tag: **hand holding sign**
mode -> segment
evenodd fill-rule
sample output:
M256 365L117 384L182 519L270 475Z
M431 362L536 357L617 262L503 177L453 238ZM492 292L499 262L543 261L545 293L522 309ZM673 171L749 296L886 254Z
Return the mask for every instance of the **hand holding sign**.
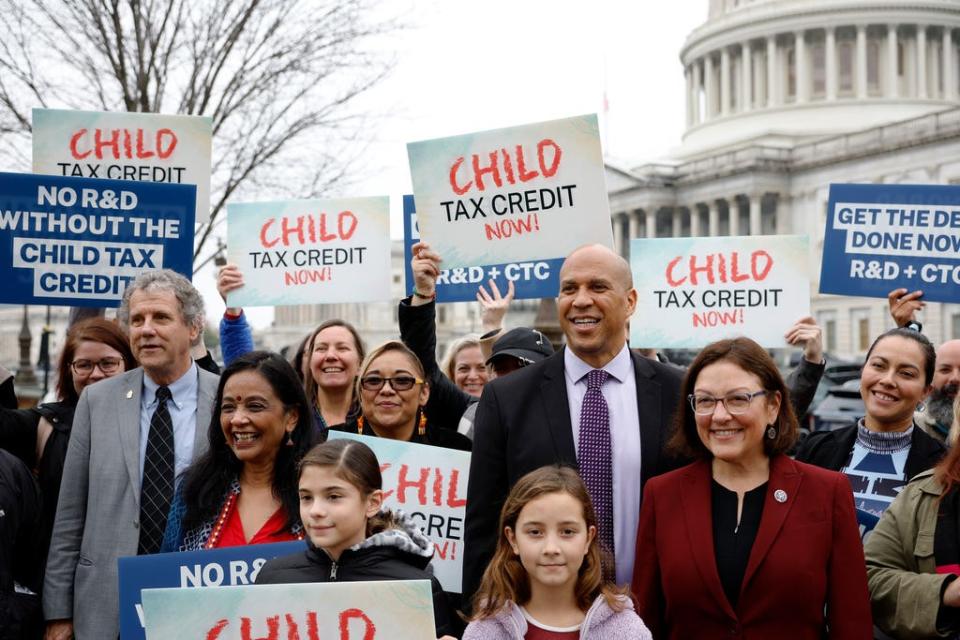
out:
M419 306L431 302L435 296L437 279L440 274L440 263L442 259L437 253L431 250L430 245L424 242L418 242L412 248L411 268L413 273L415 292L412 301L412 306Z
M898 288L890 292L887 297L889 309L892 317L898 327L903 327L915 320L915 316L916 312L921 310L925 307L926 303L919 299L923 296L923 292L919 290L910 292L905 288Z
M219 269L217 281L217 290L225 304L227 301L227 294L231 291L241 288L243 285L243 276L238 266L234 264L227 264ZM226 312L231 315L238 316L242 313L242 307L227 307Z

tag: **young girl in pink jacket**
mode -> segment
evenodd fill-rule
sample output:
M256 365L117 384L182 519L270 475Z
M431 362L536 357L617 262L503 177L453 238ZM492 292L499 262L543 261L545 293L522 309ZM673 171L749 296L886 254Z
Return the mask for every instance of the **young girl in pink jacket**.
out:
M463 640L595 640L617 638L652 640L652 636L634 610L632 601L626 593L603 581L596 517L584 484L572 468L549 465L527 474L515 484L502 509L497 549L483 576L480 588L474 599L474 615L463 636Z

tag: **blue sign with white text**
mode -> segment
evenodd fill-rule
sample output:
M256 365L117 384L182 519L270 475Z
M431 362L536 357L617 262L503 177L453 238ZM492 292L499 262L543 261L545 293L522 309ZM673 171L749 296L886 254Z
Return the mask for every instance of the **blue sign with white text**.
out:
M168 267L191 279L195 212L196 186L175 184L48 176L35 174L0 173L0 270L7 274L4 287L0 288L0 303L106 307L118 307L127 284L143 271Z
M155 588L180 588L247 585L253 584L260 569L267 560L303 551L307 544L302 541L240 546L208 550L126 557L118 558L119 577L120 640L145 640L141 599L141 590Z
M823 293L884 298L894 289L922 290L925 301L960 302L960 186L936 185L856 184L832 184L830 188L819 291Z
M552 259L448 269L442 270L437 282L437 302L475 301L479 285L488 286L488 280L494 280L501 294L505 295L508 289L508 280L513 281L515 289L515 299L548 298L557 297L559 290L559 273L564 257ZM407 293L413 292L414 282L410 261L412 257L412 247L420 238L413 195L403 195L404 224L404 245L406 289Z

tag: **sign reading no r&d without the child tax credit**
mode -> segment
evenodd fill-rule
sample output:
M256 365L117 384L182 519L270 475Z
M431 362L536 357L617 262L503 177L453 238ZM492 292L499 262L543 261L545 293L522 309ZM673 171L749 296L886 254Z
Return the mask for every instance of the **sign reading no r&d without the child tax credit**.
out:
M821 293L885 298L892 289L923 290L925 301L960 302L960 186L936 185L835 184L830 186L830 193L819 289Z
M38 174L118 180L196 185L195 222L202 223L209 219L212 134L212 118L208 116L167 115L146 113L40 109L33 109L32 117L33 172Z
M598 243L612 248L613 244L603 162L596 114L407 144L421 238L442 256L444 269L554 259L584 244Z
M45 175L0 173L0 273L4 274L4 284L0 289L0 303L106 307L117 307L127 284L145 270L170 268L191 279L194 227L195 186L187 185L58 177Z
M789 327L809 313L808 240L806 236L744 236L740 237L698 237L651 239L635 239L631 241L631 267L638 296L637 309L630 322L630 344L636 348L700 348L716 340L738 336L748 336L765 347L787 347L784 335Z
M391 283L389 217L389 197L365 197L356 198L228 204L228 260L239 266L244 278L244 285L228 294L228 305L233 306L267 306L305 304L386 301L391 299Z

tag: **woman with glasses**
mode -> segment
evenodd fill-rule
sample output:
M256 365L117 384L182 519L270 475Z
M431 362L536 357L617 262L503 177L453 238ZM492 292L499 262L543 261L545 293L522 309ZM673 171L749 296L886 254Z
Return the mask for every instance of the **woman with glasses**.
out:
M360 399L361 413L354 422L334 429L366 435L413 442L454 449L469 451L471 447L470 440L456 431L456 425L446 426L431 423L424 409L430 394L430 388L424 377L424 371L420 362L411 350L400 341L389 341L373 350L361 364L357 384L357 395Z
M0 409L0 446L17 456L36 472L42 496L41 530L42 557L46 557L55 516L64 464L75 408L84 388L101 380L120 374L137 366L126 335L116 323L102 318L92 318L74 324L67 333L58 365L56 387L59 400L27 410Z
M867 531L871 530L886 508L914 476L936 465L946 452L943 445L914 424L914 413L931 390L936 355L933 346L925 336L911 329L897 328L883 334L875 340L867 353L860 380L860 392L867 413L856 425L833 431L814 432L803 442L796 456L798 460L847 474L853 491L858 519Z
M642 501L633 584L639 602L638 613L657 638L714 638L725 637L810 639L870 638L872 631L864 561L849 485L843 475L793 461L786 454L797 438L798 426L784 381L767 351L748 338L736 338L707 345L692 363L680 388L687 401L679 405L672 447L697 461L690 465L648 480Z
M161 551L196 550L304 539L299 514L296 468L301 458L318 440L311 422L309 404L292 366L279 354L263 351L252 351L233 360L222 372L208 431L208 450L187 469L176 492Z

